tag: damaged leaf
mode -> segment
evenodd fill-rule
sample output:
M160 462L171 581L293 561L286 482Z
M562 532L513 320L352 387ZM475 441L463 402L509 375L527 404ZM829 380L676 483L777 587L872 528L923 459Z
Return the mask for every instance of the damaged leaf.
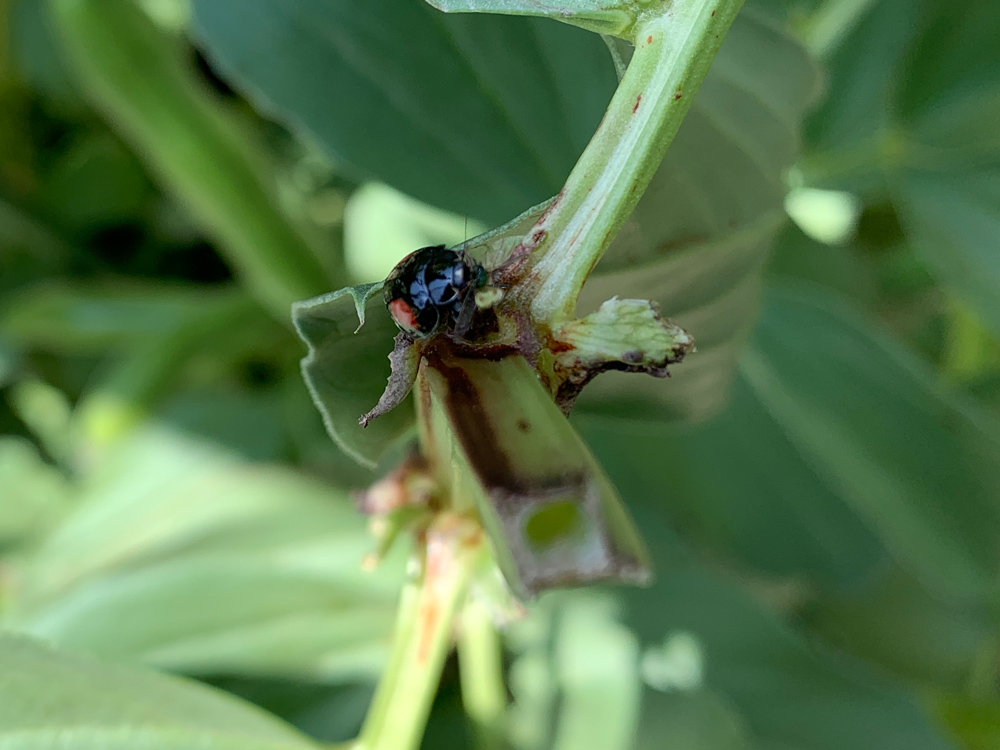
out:
M419 359L419 348L414 340L404 332L396 334L394 349L389 355L391 370L386 387L374 408L362 416L357 422L365 429L373 419L385 415L401 403L409 393L416 378Z
M496 560L514 594L524 600L548 588L602 581L618 581L642 585L650 580L646 549L627 511L612 484L524 358L514 355L495 361L460 358L437 350L429 352L418 377L418 401L423 444L430 449L431 468L441 486L449 488L454 509L477 512L491 541Z
M644 373L661 378L669 376L667 366L681 361L694 345L692 337L685 331L663 317L656 304L646 300L621 300L616 297L603 303L597 311L583 318L565 323L552 331L556 343L556 372L564 379L557 392L557 402L567 414L584 386L600 373L612 370L634 373Z
M384 417L366 429L359 424L358 417L372 409L372 405L378 403L392 373L390 361L384 354L397 330L384 306L380 293L382 286L382 282L346 288L293 305L292 315L296 330L310 349L302 364L303 376L329 434L339 447L364 466L373 468L384 450L408 431L412 424L412 414L404 410L398 410Z

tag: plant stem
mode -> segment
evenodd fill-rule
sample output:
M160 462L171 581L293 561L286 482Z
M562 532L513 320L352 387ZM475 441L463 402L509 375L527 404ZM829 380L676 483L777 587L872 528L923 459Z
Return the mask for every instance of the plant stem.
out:
M572 318L580 289L641 197L675 135L743 0L674 0L652 9L638 19L634 33L635 53L599 127L550 210L529 233L534 264L526 284L533 319L550 323Z
M486 607L477 601L470 601L463 610L460 631L457 643L463 704L467 715L473 724L477 737L477 746L485 750L499 750L504 747L503 723L507 702L507 697L502 668L502 652L500 638L492 617Z
M483 540L477 524L462 515L443 513L428 530L421 572L416 580L407 584L402 595L391 654L356 746L356 750L414 750L419 747L432 702L437 690L442 669L450 647L455 618L466 598L467 588Z

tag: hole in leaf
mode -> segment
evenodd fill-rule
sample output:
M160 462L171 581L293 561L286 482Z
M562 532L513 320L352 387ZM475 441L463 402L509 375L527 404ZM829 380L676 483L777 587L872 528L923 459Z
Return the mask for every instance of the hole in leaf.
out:
M584 523L577 505L569 501L565 501L548 505L531 516L525 523L525 533L530 544L538 548L546 548L566 539L579 536L583 533Z

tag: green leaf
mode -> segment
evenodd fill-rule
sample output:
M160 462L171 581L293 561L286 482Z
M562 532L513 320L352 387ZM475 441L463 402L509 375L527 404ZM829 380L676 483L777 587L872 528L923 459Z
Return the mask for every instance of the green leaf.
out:
M62 56L46 13L45 4L34 0L17 0L8 5L10 32L10 54L14 68L19 78L38 92L62 106L75 110L83 109L83 102L70 70Z
M802 750L855 750L859 748L905 747L915 750L949 750L953 747L921 712L913 697L897 684L883 678L856 661L841 658L820 643L807 643L742 591L715 576L699 570L681 570L665 575L653 590L631 598L634 618L642 632L655 639L683 633L697 644L702 656L702 683L687 694L697 697L700 689L714 696L716 720L726 724L714 728L732 743L743 728L752 747L793 747ZM639 729L641 737L651 725L660 727L662 698L647 702ZM671 747L673 727L667 726L659 737L662 746ZM691 732L682 722L677 731ZM676 687L666 695L685 691Z
M680 750L751 750L754 746L742 718L724 698L710 690L701 690L693 692L674 691L666 693L650 690L644 698L644 709L646 716L640 730L636 745L637 750L659 750L666 746Z
M46 174L44 184L40 187L44 213L66 231L82 233L106 226L142 220L154 196L153 187L138 161L121 143L106 131L88 137L82 138L64 153Z
M374 408L379 401L391 373L388 355L397 330L384 305L381 292L382 282L347 288L295 304L293 308L293 319L299 335L308 344L309 352L302 362L303 374L315 404L322 414L329 434L342 450L363 465L372 469L387 446L407 433L413 424L413 412L405 408L397 408L363 428L357 421Z
M144 281L136 279L118 280L114 283L82 283L59 279L46 281L26 288L13 295L0 318L0 330L6 338L22 346L62 353L89 353L130 346L173 332L182 322L226 298L229 291Z
M347 1L195 0L194 29L222 71L250 94L260 107L309 134L337 161L346 161L356 175L373 176L425 202L498 225L556 193L599 121L615 85L615 75L601 40L562 25L515 18L442 14L421 0L395 0L363 5ZM345 117L344 103L350 102L351 117Z
M939 385L934 375L892 341L872 331L846 306L817 298L815 292L777 289L750 351L741 362L741 374L805 458L879 534L888 548L932 589L968 596L991 590L1000 559L994 542L1000 520L1000 430L994 421Z
M877 576L869 585L852 590L822 594L803 612L803 620L808 629L838 647L886 669L915 684L931 685L947 691L961 691L967 689L981 663L991 664L995 647L995 618L988 603L941 598L920 585L913 577L894 567Z
M635 21L636 13L633 6L626 2L615 2L611 0L570 0L562 2L536 2L520 0L436 0L427 0L429 4L445 12L477 12L546 17L572 24L599 33L620 36L624 35Z
M22 750L45 750L55 748L67 750L178 750L195 747L211 750L293 750L317 747L306 737L258 709L204 686L149 672L130 669L56 651L28 639L7 635L0 637L0 746Z
M638 645L636 637L621 621L621 605L606 593L591 590L570 595L555 593L547 595L534 604L527 619L512 623L505 634L516 656L511 664L509 681L514 700L509 712L508 732L513 746L532 750L551 747L565 750L569 748L594 749L631 746L640 707L641 685L638 675Z
M992 251L1000 232L1000 137L995 124L1000 116L1000 56L993 31L1000 22L1000 6L988 0L975 0L957 7L949 3L909 1L876 3L832 56L832 85L826 102L813 119L809 134L813 150L803 162L805 178L817 184L861 190L874 195L887 194L898 212L910 241L941 282L972 305L994 332L1000 331L1000 256Z
M141 660L164 668L198 674L299 675L340 680L376 674L384 659L401 578L398 559L390 558L374 574L361 571L361 560L374 546L363 519L347 496L283 468L245 463L215 448L159 429L135 432L84 485L72 513L19 565L5 625L69 648L119 660Z
M24 439L4 435L0 440L0 547L14 544L33 537L50 526L68 508L69 488L66 478L56 469L42 460L34 446Z
M554 750L621 747L629 744L639 709L641 689L637 676L638 643L633 633L616 620L613 601L577 598L571 601L562 614L559 631L556 635L555 663L562 695L562 704L553 744Z
M614 601L596 599L593 592L553 592L542 597L526 620L509 629L510 649L517 654L510 671L515 703L511 716L511 738L519 748L551 748L551 734L572 719L580 729L589 719L595 722L589 733L576 738L576 747L630 747L625 737L634 732L637 748L677 748L695 750L745 750L749 748L795 748L799 750L849 750L897 747L918 750L954 750L952 745L921 710L911 692L855 660L842 657L819 641L806 641L742 589L688 561L679 561L674 550L656 545L660 577L650 590L618 593L627 603L624 625L615 614ZM600 717L626 719L616 742L596 742L612 725L599 726ZM641 683L635 652L636 639L642 644L641 673L646 680L638 716L629 700ZM671 532L651 516L646 516L643 529L656 540ZM602 638L609 638L616 658L612 664ZM586 718L574 713L586 709Z
M948 727L966 750L990 750L1000 744L1000 704L996 701L974 700L962 695L948 695L938 700L938 710Z

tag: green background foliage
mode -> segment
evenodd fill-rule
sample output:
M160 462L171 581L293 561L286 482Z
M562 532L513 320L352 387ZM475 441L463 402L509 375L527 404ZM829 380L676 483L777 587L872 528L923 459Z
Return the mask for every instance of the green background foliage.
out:
M548 19L440 13L420 0L106 0L0 0L0 628L0 747L302 748L355 736L387 652L406 550L366 574L359 563L374 544L350 496L403 455L397 440L373 472L330 442L298 371L303 352L286 308L294 299L381 277L408 250L493 228L557 192L600 119L617 82L610 56L599 36ZM667 381L609 372L588 387L572 418L636 517L657 566L652 588L552 592L505 633L509 744L519 750L551 748L980 749L1000 747L1000 344L1000 7L989 0L748 0L648 191L584 291L582 313L612 296L649 298L694 335L699 348ZM323 396L355 420L358 393L380 392L392 338L383 318L361 335L337 379ZM446 668L424 746L475 746L460 709L456 671ZM407 431L408 411L399 412L385 441Z

